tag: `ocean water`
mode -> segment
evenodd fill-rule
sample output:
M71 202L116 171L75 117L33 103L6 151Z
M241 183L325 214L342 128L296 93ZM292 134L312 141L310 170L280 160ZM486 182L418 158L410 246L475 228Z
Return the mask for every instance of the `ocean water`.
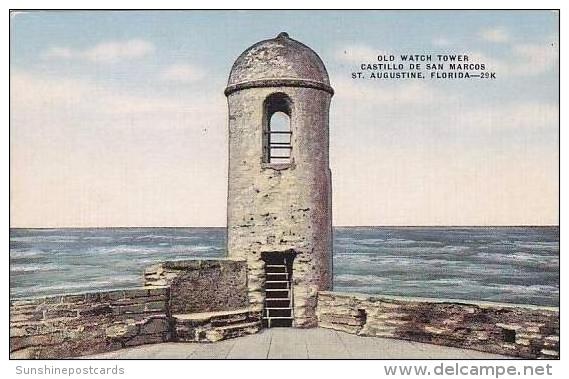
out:
M553 306L559 306L559 227L336 227L334 233L334 291L355 292L424 297L492 301ZM144 268L156 262L192 258L223 257L225 253L225 228L87 228L83 229L10 229L10 294L12 298L103 289L116 289L142 285Z

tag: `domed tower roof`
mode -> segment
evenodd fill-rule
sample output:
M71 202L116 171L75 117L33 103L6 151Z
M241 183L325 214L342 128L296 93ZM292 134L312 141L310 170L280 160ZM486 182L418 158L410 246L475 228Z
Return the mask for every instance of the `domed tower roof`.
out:
M280 86L287 86L317 88L333 94L333 90L330 86L328 74L320 57L311 49L305 45L289 37L287 33L282 32L277 37L259 42L244 51L237 59L232 68L225 93L226 95L242 89L249 88Z

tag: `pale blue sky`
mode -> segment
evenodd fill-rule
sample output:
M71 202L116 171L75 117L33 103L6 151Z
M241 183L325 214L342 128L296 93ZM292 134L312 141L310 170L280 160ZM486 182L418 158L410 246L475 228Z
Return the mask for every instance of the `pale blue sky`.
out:
M227 164L226 107L223 91L233 60L250 45L284 31L314 49L326 63L335 92L330 121L335 225L524 224L556 224L558 220L558 14L547 11L322 11L318 12L282 11L209 11L169 12L32 12L13 15L11 25L12 130L12 226L195 225L224 225ZM482 61L499 76L496 81L428 81L354 82L349 77L361 61L373 62L376 53L463 53Z

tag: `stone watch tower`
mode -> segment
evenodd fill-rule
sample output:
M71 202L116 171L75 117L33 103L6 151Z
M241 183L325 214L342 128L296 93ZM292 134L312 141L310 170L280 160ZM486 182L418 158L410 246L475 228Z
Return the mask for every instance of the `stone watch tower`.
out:
M258 42L243 52L233 65L225 91L229 108L229 170L228 193L228 253L230 257L246 259L249 267L248 278L249 299L252 306L263 310L265 326L286 326L309 327L316 326L315 310L318 291L332 289L332 243L331 176L329 165L329 106L333 93L325 66L317 54L307 46L289 37L287 33L280 33L276 38Z

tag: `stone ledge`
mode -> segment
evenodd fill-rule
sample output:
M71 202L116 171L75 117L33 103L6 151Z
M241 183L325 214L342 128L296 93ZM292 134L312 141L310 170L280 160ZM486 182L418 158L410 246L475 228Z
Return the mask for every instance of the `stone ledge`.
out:
M19 308L24 306L41 305L47 305L63 303L69 304L84 303L94 303L104 301L118 300L132 298L141 298L155 296L168 296L169 286L153 286L152 288L144 287L139 287L110 290L102 290L85 292L71 293L44 296L15 298L10 300L10 308L15 307Z
M364 336L385 337L457 347L526 358L554 358L558 356L559 346L559 313L557 308L549 307L483 302L471 302L463 300L417 298L361 294L327 292L319 292L317 311L319 326Z
M190 314L176 314L172 315L173 325L173 340L187 342L214 342L230 338L234 338L248 334L253 334L259 331L262 327L261 322L262 312L247 308L230 311L205 312Z
M234 315L245 314L251 312L251 310L246 308L234 310L225 311L207 312L184 314L178 314L172 315L172 317L181 320L185 321L204 322L208 321L215 317L221 317Z
M509 308L550 311L555 312L559 312L559 307L542 306L538 305L495 302L476 300L471 300L444 298L412 297L410 297L391 295L369 294L361 293L339 292L329 291L319 291L318 296L330 296L336 298L354 299L360 301L390 301L388 300L405 302L430 303L455 304L462 305L474 305L480 307L492 307Z

